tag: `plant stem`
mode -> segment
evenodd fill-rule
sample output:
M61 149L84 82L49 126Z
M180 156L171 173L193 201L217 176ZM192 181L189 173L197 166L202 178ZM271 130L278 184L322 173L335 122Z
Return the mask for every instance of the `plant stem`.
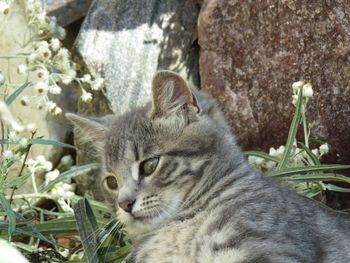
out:
M305 111L303 114L302 120L303 118L303 125L304 135L305 145L308 149L309 147L309 137L308 139L309 135L307 125L306 117L305 115Z
M27 147L27 149L24 160L23 161L20 171L17 177L23 176L22 175L22 173L25 167L26 161L28 157L30 150L30 149L32 145L30 142ZM14 187L11 192L9 199L9 202L11 205L15 191L18 188ZM31 141L34 138L36 131L33 131L31 137Z
M36 198L51 198L53 197L49 194L43 193L33 193L29 194L24 194L12 195L12 200L19 199ZM11 196L7 196L7 198L11 199Z

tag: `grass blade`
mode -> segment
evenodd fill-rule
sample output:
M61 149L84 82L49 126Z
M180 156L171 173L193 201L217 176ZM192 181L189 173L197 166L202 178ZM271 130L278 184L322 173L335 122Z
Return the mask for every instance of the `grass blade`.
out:
M350 165L330 164L332 165L320 165L310 166L300 167L286 168L282 170L278 170L270 172L269 175L276 177L282 177L300 174L307 173L318 172L325 171L329 171L346 169L350 169Z
M99 261L98 256L96 252L97 248L99 245L97 241L97 233L98 227L96 219L92 209L87 199L85 198L78 201L78 202L74 207L74 212L76 220L76 224L85 253L86 256L89 263L98 263Z
M5 101L6 105L9 106L10 106L17 97L30 85L30 82L27 82L25 83L14 91Z
M25 175L23 175L15 178L9 181L5 181L4 184L4 188L12 188L16 187L17 188L23 184L30 176L32 174L28 173Z
M279 159L276 157L270 155L264 152L256 151L245 151L244 154L246 156L254 156L262 158L266 160L273 161L277 163L279 162Z
M350 188L345 188L330 184L325 184L326 189L328 190L337 192L350 193Z
M321 164L320 161L314 153L307 147L303 143L299 142L298 143L308 155L312 161L314 165L319 165Z
M43 193L44 192L49 190L56 184L63 181L68 179L73 178L82 174L89 172L93 170L96 170L100 168L100 165L97 163L94 163L90 164L79 166L74 167L67 171L63 173L58 177L55 179L51 181L45 186L40 187L39 191Z
M12 234L15 231L16 227L16 215L14 211L13 211L9 202L3 193L0 193L0 201L2 208L6 213L8 218L8 235L10 240L11 240Z
M33 139L29 142L32 144L43 145L50 145L58 147L61 147L75 149L77 148L72 145L68 144L53 140L44 139L36 138L38 139Z
M289 130L287 142L285 148L285 150L279 163L276 169L279 170L283 169L286 165L292 148L295 140L299 124L300 124L301 118L302 112L301 114L302 108L302 97L303 89L301 88L299 92L298 97L296 108L296 112L295 113Z
M309 182L328 181L334 181L345 182L350 184L350 178L339 174L332 174L322 173L320 174L314 174L298 175L294 175L286 178L286 180L298 182Z

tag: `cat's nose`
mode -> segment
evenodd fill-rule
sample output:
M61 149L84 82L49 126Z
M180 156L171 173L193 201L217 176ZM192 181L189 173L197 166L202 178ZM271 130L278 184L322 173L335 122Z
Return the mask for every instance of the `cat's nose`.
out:
M118 203L119 207L123 209L125 212L130 213L131 213L132 207L135 202L135 200L133 201L126 201L120 202Z

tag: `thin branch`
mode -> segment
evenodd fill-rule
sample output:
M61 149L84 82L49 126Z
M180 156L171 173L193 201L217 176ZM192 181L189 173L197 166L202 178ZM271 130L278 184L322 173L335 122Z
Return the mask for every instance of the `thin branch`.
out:
M30 142L27 147L27 149L24 160L23 161L20 171L17 177L23 176L22 175L22 173L25 167L26 162L30 151L30 149L32 145ZM15 191L18 188L14 187L11 192L9 200L10 204L12 203L13 198ZM31 137L31 141L34 138L36 131L33 131Z

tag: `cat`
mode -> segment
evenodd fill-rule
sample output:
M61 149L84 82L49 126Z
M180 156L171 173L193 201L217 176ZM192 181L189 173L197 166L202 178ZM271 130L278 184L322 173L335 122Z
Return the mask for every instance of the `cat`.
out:
M145 263L193 263L224 263L311 262L350 262L350 220L346 215L321 208L316 202L299 196L293 191L282 186L273 179L254 170L247 163L221 112L213 100L203 93L191 91L184 79L175 73L168 71L160 71L155 76L152 83L152 101L144 106L118 116L111 115L101 118L88 118L68 113L66 117L73 122L78 135L93 143L100 154L102 163L101 184L105 190L106 198L114 208L118 219L122 222L133 241L134 249L128 258L128 262Z

